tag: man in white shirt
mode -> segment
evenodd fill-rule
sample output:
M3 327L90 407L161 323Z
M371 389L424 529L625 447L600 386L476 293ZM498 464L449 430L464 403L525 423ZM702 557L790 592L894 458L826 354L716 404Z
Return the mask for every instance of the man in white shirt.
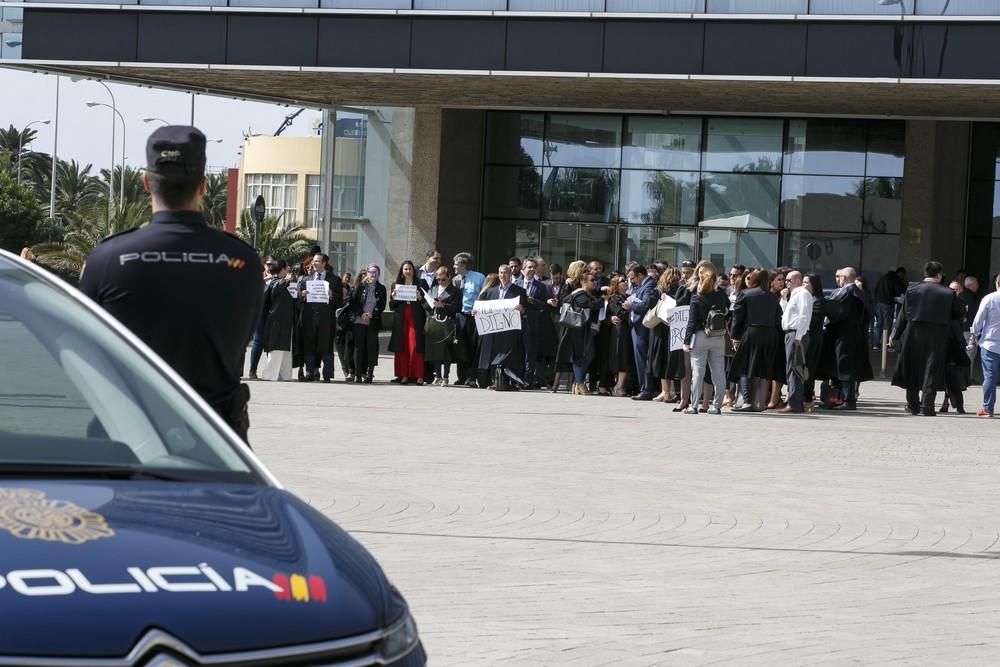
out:
M781 321L785 336L786 370L788 393L788 406L777 411L784 414L799 413L804 412L803 398L804 394L804 380L795 373L797 354L801 360L808 345L808 332L812 315L813 297L807 288L802 286L803 279L800 271L790 271L786 277L787 288L790 290L787 304L784 308Z
M977 415L983 417L993 417L998 376L1000 369L1000 275L996 282L997 290L985 297L980 304L972 324L972 343L980 346L981 363L984 377L983 384L983 406Z

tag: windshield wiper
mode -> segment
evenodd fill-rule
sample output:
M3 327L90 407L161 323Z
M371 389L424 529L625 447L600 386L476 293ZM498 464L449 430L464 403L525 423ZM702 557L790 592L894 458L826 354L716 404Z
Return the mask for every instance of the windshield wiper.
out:
M74 464L34 462L19 463L5 462L0 464L0 478L7 477L58 477L95 478L114 479L180 481L192 481L192 477L160 469L150 469L139 466L91 464Z

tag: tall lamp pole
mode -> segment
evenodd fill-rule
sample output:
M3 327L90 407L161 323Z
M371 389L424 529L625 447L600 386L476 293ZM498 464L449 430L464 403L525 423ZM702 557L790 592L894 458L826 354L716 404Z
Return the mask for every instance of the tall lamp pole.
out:
M55 117L51 172L50 187L50 205L49 210L51 219L55 219L55 201L56 197L57 167L58 160L57 156L58 136L59 107L60 78L57 74L56 80Z
M123 205L124 201L125 153L126 123L120 112L114 107L105 103L101 103L90 101L86 101L86 106L91 108L100 106L112 109L114 115L116 115L121 122L123 129L122 154L122 164L120 178L120 191L119 206ZM113 180L114 160L113 158L110 170L109 184L109 188L113 193Z
M113 180L113 172L115 160L116 122L116 115L121 116L117 112L117 107L115 98L110 88L103 81L96 80L95 82L102 86L108 94L112 103L109 108L113 109L112 120L111 164L110 168L108 214L110 219L114 201ZM84 79L81 77L74 77L70 79L75 82ZM123 130L123 156L124 154L124 145L125 139Z
M17 169L17 180L19 186L22 182L21 173L21 163L23 155L23 151L24 135L31 126L35 124L48 124L52 121L45 119L47 120L36 120L29 123L24 127L20 134L19 141L19 145Z

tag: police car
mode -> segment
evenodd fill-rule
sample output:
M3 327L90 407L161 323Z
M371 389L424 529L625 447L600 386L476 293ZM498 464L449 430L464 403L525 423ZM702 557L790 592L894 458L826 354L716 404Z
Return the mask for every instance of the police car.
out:
M406 602L365 549L323 515L287 492L209 407L143 343L70 286L7 252L0 251L0 614L0 665L183 667L198 665L399 665L424 665L426 658Z

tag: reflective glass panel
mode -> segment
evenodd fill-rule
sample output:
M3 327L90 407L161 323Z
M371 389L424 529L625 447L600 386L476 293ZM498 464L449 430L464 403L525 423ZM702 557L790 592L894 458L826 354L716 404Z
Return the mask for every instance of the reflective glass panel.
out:
M971 178L978 180L1000 180L1000 123L975 123L973 130L972 161Z
M484 217L538 219L540 214L541 188L541 170L532 167L487 166L484 170L483 213Z
M546 166L585 167L604 168L618 168L620 164L621 148L622 118L618 116L611 116L564 114L552 114L548 116L545 136L546 142L543 151Z
M22 56L22 33L0 33L0 58L7 59L20 59Z
M711 171L748 172L766 172L777 173L781 172L783 121L778 119L715 118L708 121L707 149L704 161L704 169Z
M499 10L506 10L506 0L414 0L413 5L413 9L438 10L472 10L476 11Z
M370 9L411 9L410 0L321 0L320 6L326 8Z
M1000 0L920 0L916 7L916 13L923 15L971 15L992 16L1000 14Z
M610 222L616 220L618 215L618 181L619 171L610 169L588 169L555 167L543 169L543 216L548 219L596 222Z
M544 118L543 114L533 114L510 112L490 112L487 118L485 157L487 163L496 164L539 166L542 161Z
M481 230L481 245L479 269L482 273L487 274L494 272L501 262L505 262L510 256L517 256L521 257L538 254L539 246L539 222L488 220L483 222Z
M586 12L597 11L603 11L603 4L604 0L509 0L509 11L582 11Z
M577 239L578 225L563 223L542 223L541 240L541 254L546 260L549 266L560 264L565 272L569 264L580 258L577 249Z
M616 230L614 226L606 225L582 224L580 228L580 236L578 257L588 262L595 259L601 260L606 267L612 267L615 253L615 242Z
M752 174L704 174L703 180L704 200L704 212L701 226L737 229L758 228L776 228L778 224L779 195L781 178L776 175Z
M697 222L699 176L698 172L673 172L624 170L622 174L620 214L623 221L638 224L693 225Z
M861 258L862 274L867 278L869 286L874 290L880 276L890 270L897 268L899 264L899 235L864 235L862 242L862 249Z
M701 229L700 234L700 249L699 256L710 261L718 267L729 266L737 263L737 231L723 230Z
M901 224L903 178L869 178L865 180L864 232L877 234L890 233L894 234L900 232Z
M782 226L787 229L797 229L831 231L860 231L863 211L862 195L865 187L865 180L861 178L843 177L786 175L782 179Z
M884 3L877 0L810 0L810 13L816 14L891 15L912 14L914 10L914 0L890 0ZM966 2L969 0L958 0L958 2ZM925 0L920 0L921 5Z
M778 243L778 235L774 232L754 232L740 232L739 237L739 262L747 266L775 267L777 263Z
M629 263L635 261L645 264L655 261L664 261L674 266L685 260L693 260L696 254L697 230L693 229L645 226L623 226L620 231L619 242L620 267L624 267Z
M607 12L614 12L700 12L704 12L705 0L606 0Z
M818 119L814 120L793 120L789 122L788 136L785 149L784 172L798 174L864 175L865 161L866 125L864 121Z
M646 117L627 117L623 154L623 168L688 171L699 169L701 160L701 144L702 122L701 118L680 118Z
M868 133L868 147L866 175L875 176L902 177L903 173L905 148L905 124L901 122L873 122L869 124Z
M711 13L760 13L785 14L808 13L809 0L707 0L707 10Z
M798 268L807 273L818 273L823 281L824 288L835 288L834 277L837 269L848 266L859 267L861 262L861 234L834 234L804 231L802 232L784 232L783 239L782 264ZM814 248L813 256L817 259L810 259L809 248Z

